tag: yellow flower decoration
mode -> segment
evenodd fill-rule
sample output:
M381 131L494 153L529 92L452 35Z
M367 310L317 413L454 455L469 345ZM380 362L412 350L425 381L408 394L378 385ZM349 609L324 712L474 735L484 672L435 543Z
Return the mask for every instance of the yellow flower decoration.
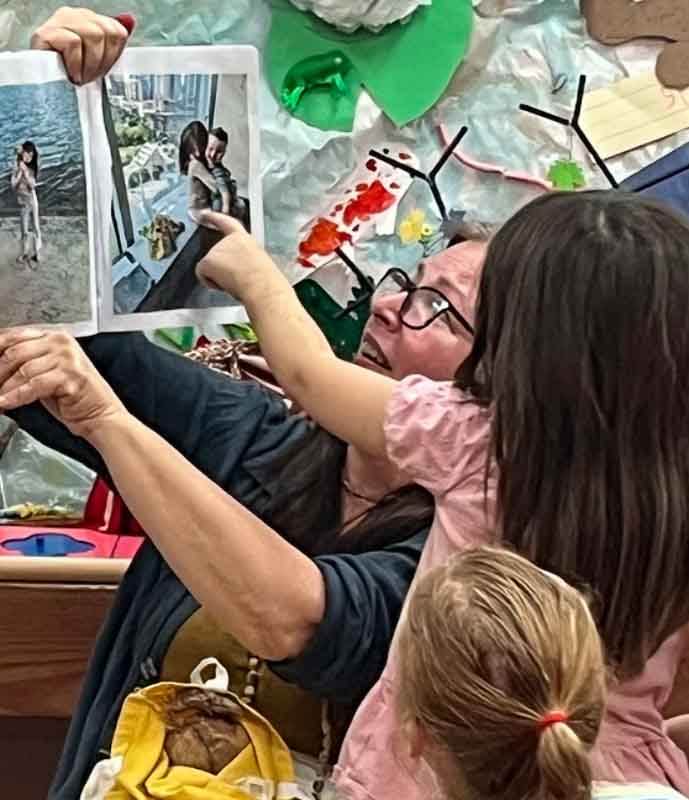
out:
M415 208L402 222L399 228L399 237L404 245L419 242L424 235L424 228L429 227L426 223L426 216L424 211Z

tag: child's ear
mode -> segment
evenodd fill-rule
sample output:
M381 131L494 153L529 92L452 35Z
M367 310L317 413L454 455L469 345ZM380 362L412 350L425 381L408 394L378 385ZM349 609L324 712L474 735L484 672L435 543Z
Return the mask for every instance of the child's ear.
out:
M403 728L404 740L406 744L408 756L413 760L418 760L423 757L427 749L427 733L425 727L418 719L412 718L406 720L403 724Z

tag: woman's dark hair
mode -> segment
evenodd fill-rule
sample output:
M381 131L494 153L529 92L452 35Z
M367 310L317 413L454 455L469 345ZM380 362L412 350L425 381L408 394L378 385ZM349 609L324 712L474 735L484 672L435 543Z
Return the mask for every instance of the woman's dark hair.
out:
M427 491L415 485L405 487L384 497L343 532L341 491L329 492L324 496L323 487L329 485L323 476L343 476L347 449L346 444L315 424L309 435L300 439L294 450L271 466L279 476L277 484L280 488L279 502L266 521L306 554L312 556L334 553L345 554L368 552L403 542L430 527L434 512L433 498Z
M198 160L205 163L205 154L208 143L208 131L204 123L200 121L193 121L184 128L180 136L179 153L179 172L185 176L188 172L188 168L192 154L196 151Z
M38 151L35 145L32 141L28 140L22 144L21 148L23 152L27 153L31 156L31 160L27 163L27 167L33 172L35 180L38 178L39 168L39 158Z
M591 587L599 601L598 621L610 662L622 679L638 674L663 641L689 620L689 496L689 223L674 212L637 194L594 192L548 194L527 205L506 223L489 244L480 287L473 348L457 375L457 385L493 409L492 447L499 470L497 514L502 538L541 567Z

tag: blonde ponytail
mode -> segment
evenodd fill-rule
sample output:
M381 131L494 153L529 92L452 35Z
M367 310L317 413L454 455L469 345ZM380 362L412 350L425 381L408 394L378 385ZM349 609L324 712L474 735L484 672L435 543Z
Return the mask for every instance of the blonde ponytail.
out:
M540 777L540 788L539 797L543 800L574 800L591 797L591 774L588 755L588 748L565 720L541 728L536 754L536 760Z
M434 768L448 798L470 800L587 800L591 795L591 776L588 760L602 718L606 679L600 638L583 597L567 584L507 550L482 548L453 557L446 565L430 571L421 579L412 596L400 636L400 710L406 720L413 719L427 734L426 760Z

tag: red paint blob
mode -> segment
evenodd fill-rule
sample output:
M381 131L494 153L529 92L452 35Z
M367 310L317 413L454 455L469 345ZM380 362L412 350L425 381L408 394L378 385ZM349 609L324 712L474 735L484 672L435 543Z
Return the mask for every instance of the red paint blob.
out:
M312 262L305 258L299 257L298 262L302 267L314 269L316 267L315 266Z
M377 163L376 159L372 158L366 162L366 168L370 171L374 172L377 171Z
M344 205L342 204L337 204L335 207L334 211L337 213L338 213L343 210Z
M399 184L395 182L394 182L390 184L390 188L396 190L400 189L401 188Z
M399 159L402 160L409 160L413 157L409 154L404 152L402 152L398 154Z
M306 260L314 255L326 256L330 255L345 242L351 242L351 236L347 233L339 230L338 226L334 223L326 219L321 218L317 222L306 239L300 243L299 247L300 261L304 266L302 259Z
M359 183L355 188L355 189L357 193L361 193L365 191L370 187L367 183Z
M349 202L344 212L343 218L345 225L350 226L358 219L368 219L370 215L380 213L391 207L395 202L395 198L383 185L379 180L373 182L369 188L355 199Z

